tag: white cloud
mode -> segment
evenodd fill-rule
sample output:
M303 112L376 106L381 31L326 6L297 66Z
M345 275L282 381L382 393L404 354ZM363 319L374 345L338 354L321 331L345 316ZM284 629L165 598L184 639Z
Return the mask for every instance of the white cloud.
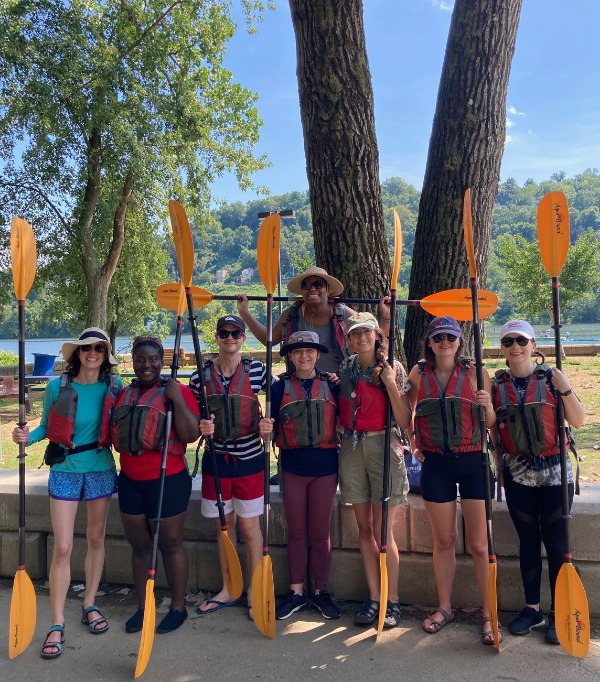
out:
M514 126L514 122L509 118L507 118L506 121L506 127L509 128L513 127Z
M514 137L510 135L506 135L505 139L505 143L507 144L511 142L512 142L513 138Z
M454 7L454 2L450 2L445 0L432 0L432 6L439 9L443 11L452 11Z
M509 106L508 111L508 113L514 116L525 116L525 112L519 112L516 107L512 106Z

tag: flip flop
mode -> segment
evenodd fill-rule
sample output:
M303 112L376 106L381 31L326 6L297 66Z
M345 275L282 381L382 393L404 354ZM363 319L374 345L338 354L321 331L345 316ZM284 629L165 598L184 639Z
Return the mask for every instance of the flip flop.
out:
M224 608L231 607L240 603L240 599L232 600L234 601L224 602L213 599L209 599L202 602L203 603L196 608L196 613L200 615L205 615L213 613ZM208 610L201 610L200 607L201 605L216 604L215 608L212 608Z

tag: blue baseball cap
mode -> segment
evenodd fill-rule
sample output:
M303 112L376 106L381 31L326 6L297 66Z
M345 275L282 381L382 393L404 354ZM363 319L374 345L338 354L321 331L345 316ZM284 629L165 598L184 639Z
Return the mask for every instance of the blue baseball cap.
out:
M447 316L440 316L433 319L428 326L426 335L428 339L437 334L442 333L450 333L460 338L462 335L461 327L455 318Z

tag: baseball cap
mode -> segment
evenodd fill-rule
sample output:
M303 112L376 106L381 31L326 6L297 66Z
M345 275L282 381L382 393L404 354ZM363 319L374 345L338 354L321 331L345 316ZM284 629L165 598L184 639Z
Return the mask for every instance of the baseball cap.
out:
M349 334L353 329L362 328L373 330L379 327L377 319L369 312L360 312L350 317L346 320L347 330Z
M245 332L246 328L245 322L239 317L234 315L227 315L218 319L216 327L217 331L223 326L229 324L235 326L243 332Z
M527 321L515 319L517 320L510 320L502 326L500 333L500 339L504 338L508 334L514 333L519 334L528 339L535 339L535 333L531 325Z
M433 319L428 326L426 335L428 339L439 333L449 333L462 338L462 331L459 324L455 318L448 316L440 316Z

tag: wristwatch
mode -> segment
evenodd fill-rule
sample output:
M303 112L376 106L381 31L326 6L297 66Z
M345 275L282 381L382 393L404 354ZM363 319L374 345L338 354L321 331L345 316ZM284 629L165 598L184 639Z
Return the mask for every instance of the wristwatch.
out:
M570 389L564 392L559 392L562 397L566 397L572 394L574 390Z

